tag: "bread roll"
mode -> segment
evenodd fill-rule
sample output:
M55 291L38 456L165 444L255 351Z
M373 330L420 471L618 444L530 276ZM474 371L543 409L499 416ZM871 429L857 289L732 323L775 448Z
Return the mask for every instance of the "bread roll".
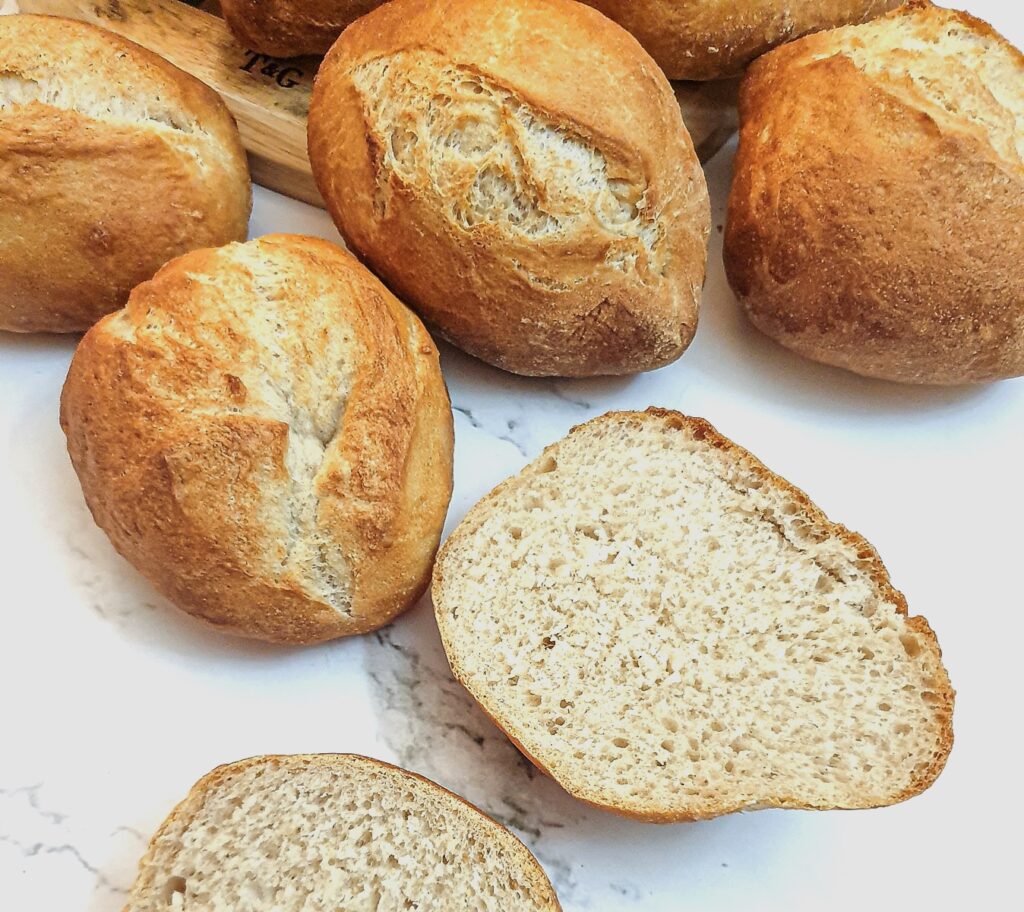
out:
M189 613L228 631L274 642L309 643L376 629L412 605L426 586L451 492L453 434L451 412L434 345L419 321L346 251L314 238L273 234L251 243L193 252L173 261L132 292L127 308L105 318L85 336L74 357L62 396L61 418L70 454L92 514L117 549L165 595Z
M123 912L291 912L325 910L344 912L558 912L560 907L546 875L528 850L508 831L452 793L423 778L378 761L350 755L260 757L220 767L198 782L153 838Z
M746 65L775 46L815 31L863 21L897 7L903 0L582 0L598 9L633 33L671 79L692 80L712 80L739 74Z
M454 675L532 760L572 794L592 804L638 819L667 822L762 808L868 808L896 803L926 790L941 772L951 748L954 696L935 636L923 617L909 617L905 597L894 589L877 552L860 536L830 521L805 495L703 421L652 408L647 413L612 413L579 427L474 507L448 540L434 569L433 598L441 635Z
M51 17L17 15L0 17L0 330L65 332L85 330L103 315L124 306L131 288L153 275L166 261L191 249L245 239L251 200L245 153L232 117L217 95L203 84L138 45L88 24Z
M393 0L350 26L324 61L314 91L309 120L310 157L319 188L348 244L406 301L457 346L492 364L520 374L574 376L629 373L663 366L679 356L693 337L705 268L710 215L705 181L670 86L651 59L626 32L590 8L568 0Z
M385 0L221 0L221 10L231 30L242 44L254 51L280 57L326 53L346 26L380 4Z
M773 52L753 65L743 85L741 104L742 131L725 237L725 260L729 278L752 322L769 336L807 357L873 377L913 383L950 384L990 381L1024 373L1024 56L985 24L965 14L915 2L875 23L818 34Z

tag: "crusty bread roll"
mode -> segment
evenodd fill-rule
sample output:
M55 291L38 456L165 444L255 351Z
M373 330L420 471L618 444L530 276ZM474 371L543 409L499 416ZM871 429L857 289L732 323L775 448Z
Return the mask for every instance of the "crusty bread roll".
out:
M220 0L222 12L232 32L247 48L263 53L281 57L326 53L343 30L353 21L381 4L385 0Z
M633 33L671 79L694 80L712 80L739 74L747 64L774 47L814 31L864 21L896 7L904 0L582 0L598 9Z
M741 90L742 131L725 237L725 260L729 278L752 322L766 334L807 357L873 377L916 383L949 384L989 381L1024 373L1024 56L979 19L915 1L904 8L870 24L818 34L773 52L753 65Z
M182 609L227 631L275 642L308 643L368 631L384 624L412 605L426 587L451 493L453 433L451 412L434 345L420 322L345 250L314 238L273 235L242 245L193 252L173 261L132 292L127 308L104 319L85 336L73 359L62 397L61 417L70 455L93 516L121 553Z
M131 289L170 259L192 249L244 239L252 200L245 154L232 117L214 91L152 53L120 37L84 23L45 16L0 16L0 330L69 332L84 330L105 314L124 306Z
M378 761L350 755L260 757L220 767L198 782L153 838L123 912L192 912L293 912L331 909L347 912L395 912L418 909L424 912L558 912L560 907L546 875L526 847L507 830L452 793L423 778Z
M573 376L629 373L663 366L679 356L693 337L705 268L710 215L705 180L670 85L631 36L592 9L571 0L392 0L350 26L326 58L317 78L309 119L310 158L320 191L350 246L408 303L448 339L483 360L520 374Z
M761 808L866 808L899 802L926 789L941 772L952 744L953 694L935 637L924 618L911 616L875 551L863 538L829 521L807 497L703 421L660 410L607 415L582 425L474 507L443 547L434 572L433 597L440 631L454 674L523 751L574 795L595 805L641 819L666 822Z

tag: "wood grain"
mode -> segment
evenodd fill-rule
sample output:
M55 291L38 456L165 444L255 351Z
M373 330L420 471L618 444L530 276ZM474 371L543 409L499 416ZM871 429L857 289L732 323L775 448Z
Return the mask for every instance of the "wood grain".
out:
M216 10L216 0L199 3L201 10L180 0L17 0L21 11L65 16L97 24L149 48L217 90L235 116L249 157L253 178L259 184L313 205L323 205L312 177L306 151L306 118L313 81L319 62L317 58L276 59L247 50L238 44L222 19L209 10ZM735 130L734 85L711 83L678 83L674 86L684 117L702 161L711 158Z

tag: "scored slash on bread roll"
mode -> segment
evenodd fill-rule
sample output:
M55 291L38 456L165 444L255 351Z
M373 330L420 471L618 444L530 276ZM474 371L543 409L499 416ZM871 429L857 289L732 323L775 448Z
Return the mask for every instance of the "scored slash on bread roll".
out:
M774 47L811 32L863 21L899 6L902 0L582 0L595 7L633 33L671 79L690 80L709 80L738 75L747 64Z
M990 381L1024 374L1024 60L1024 56L979 19L919 1L867 25L821 33L770 53L750 69L741 91L741 136L723 246L728 277L753 324L776 341L812 359L872 377L914 383L953 384Z
M633 38L598 12L570 0L393 0L352 24L337 42L319 70L309 117L310 159L319 188L347 243L408 303L448 340L489 363L520 374L574 376L630 373L659 367L678 358L693 337L705 271L710 214L705 180L670 85Z
M227 24L238 40L249 49L262 53L282 57L305 55L320 55L325 54L343 30L353 21L381 4L385 0L220 0L220 6Z
M612 413L582 425L475 506L447 541L434 568L433 597L440 632L454 675L525 754L579 799L630 816L663 823L760 808L865 808L896 803L924 791L940 774L952 745L953 694L935 637L924 618L907 616L907 601L892 586L878 555L863 538L830 521L805 495L701 420L653 408L645 413Z
M428 780L379 761L350 755L260 757L218 768L199 782L152 839L124 911L283 912L336 909L346 912L387 912L416 909L426 912L559 912L560 906L545 873L527 849L510 832L455 795Z
M0 330L66 332L83 331L102 316L123 306L132 288L153 275L169 259L196 248L245 239L251 202L246 156L233 119L215 92L154 54L118 36L86 23L45 16L0 16Z
M247 244L197 251L173 261L132 293L127 308L104 319L83 338L71 365L61 401L61 421L88 506L116 549L179 607L225 630L274 642L309 643L376 629L412 605L426 587L451 493L453 432L450 407L435 347L419 320L350 255L340 248L315 238L272 234Z

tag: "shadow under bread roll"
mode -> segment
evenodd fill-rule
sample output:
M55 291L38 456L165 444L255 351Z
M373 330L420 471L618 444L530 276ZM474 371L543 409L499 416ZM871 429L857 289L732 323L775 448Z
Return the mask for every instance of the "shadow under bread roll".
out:
M174 260L133 291L126 308L103 319L86 334L72 361L60 404L71 459L93 516L118 551L180 608L228 632L279 643L312 643L376 629L413 605L427 585L452 489L453 419L434 344L418 319L346 251L319 239L271 234L246 244L196 251Z
M666 365L680 356L693 338L706 264L710 214L705 180L671 87L656 65L630 35L593 9L570 0L393 0L350 25L325 59L316 81L309 119L310 159L318 186L349 246L444 337L483 361L525 375L579 376L633 373Z
M1024 56L986 24L967 15L918 1L870 24L821 33L770 53L751 68L741 90L741 135L723 248L728 277L751 321L769 337L810 358L872 377L912 383L955 384L991 381L1024 373Z
M69 332L86 330L100 317L125 305L130 289L150 277L169 259L193 249L245 239L252 195L244 150L232 117L214 91L146 49L89 24L47 16L0 16L0 330Z

